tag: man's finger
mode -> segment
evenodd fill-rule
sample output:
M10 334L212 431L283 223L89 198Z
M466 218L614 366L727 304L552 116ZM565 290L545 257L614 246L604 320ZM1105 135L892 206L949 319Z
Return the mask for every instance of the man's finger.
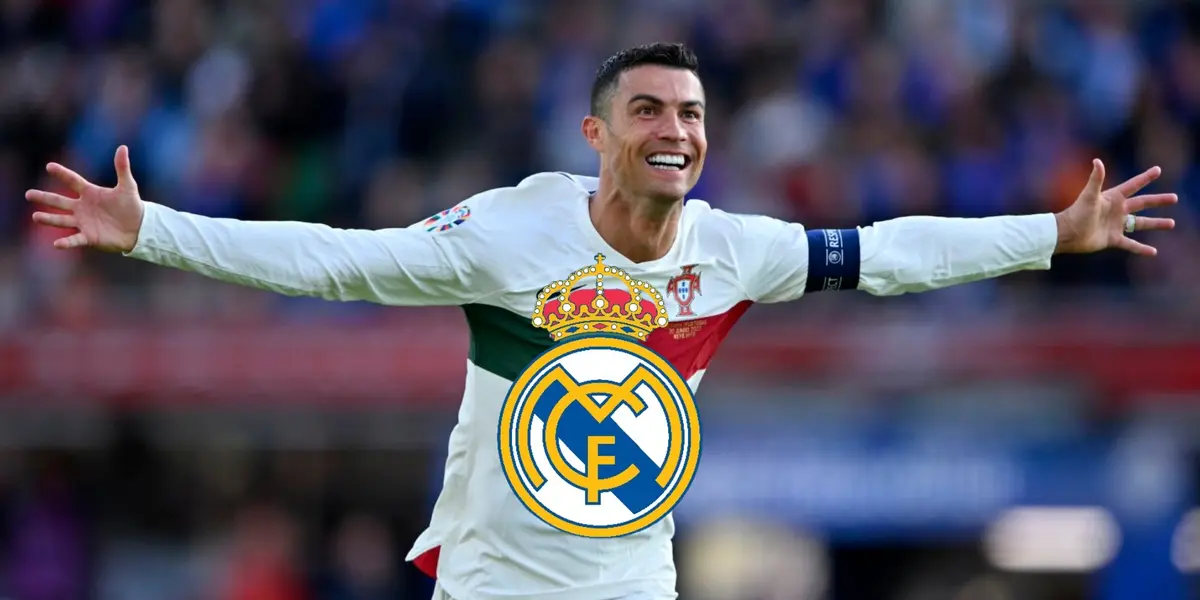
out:
M127 188L131 189L136 188L136 183L132 174L128 146L122 145L118 147L114 159L114 164L117 176L118 187Z
M47 172L77 193L82 194L90 185L87 180L77 173L57 163L51 163L47 165Z
M32 217L35 222L44 225L61 228L74 229L78 229L78 221L74 214L64 214L40 212L35 212Z
M74 210L74 207L78 200L54 193L37 190L30 190L26 192L26 199L46 206L64 210Z
M82 233L77 233L73 235L58 239L53 244L56 249L69 249L87 246L87 237Z
M1127 200L1125 205L1128 212L1138 212L1146 209L1172 205L1178 203L1178 195L1171 193L1165 194L1152 194L1132 197Z
M1116 190L1124 196L1127 197L1133 196L1147 185L1158 179L1161 175L1162 171L1160 167L1155 166L1117 186Z
M1116 247L1141 256L1157 256L1157 250L1153 247L1136 241L1127 237L1123 237L1116 243Z
M1103 189L1103 184L1105 176L1105 168L1101 160L1097 159L1093 159L1092 165L1093 169L1087 185L1086 191L1093 197L1098 197Z
M1174 219L1168 218L1160 218L1142 217L1140 216L1135 218L1135 231L1169 230L1174 228L1175 224Z

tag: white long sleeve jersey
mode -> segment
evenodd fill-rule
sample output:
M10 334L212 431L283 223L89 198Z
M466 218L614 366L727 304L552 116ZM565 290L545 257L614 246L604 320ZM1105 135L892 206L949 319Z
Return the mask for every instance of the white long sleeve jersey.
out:
M450 439L442 489L426 531L415 542L407 558L438 581L448 595L459 600L562 600L675 599L676 578L672 555L673 522L670 516L637 533L612 539L581 538L550 527L524 507L506 481L497 450L498 415L512 382L530 361L552 345L547 332L530 324L536 295L545 286L595 262L595 256L664 292L671 322L646 342L673 365L695 391L716 349L742 314L753 304L791 301L814 291L855 288L878 296L923 291L1029 269L1049 269L1058 233L1051 214L965 219L908 217L850 230L814 230L768 217L730 214L699 200L686 201L673 247L660 259L634 264L608 245L592 225L588 207L597 179L560 173L540 173L512 187L487 190L432 218L403 229L345 230L298 222L249 222L193 216L149 202L133 257L226 281L287 294L405 306L454 305L464 308L471 336L464 396ZM674 289L685 281L691 290Z

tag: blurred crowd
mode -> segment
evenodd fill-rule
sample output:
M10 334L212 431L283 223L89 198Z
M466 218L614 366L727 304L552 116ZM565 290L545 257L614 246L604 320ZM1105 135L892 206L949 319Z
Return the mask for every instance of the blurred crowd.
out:
M1200 321L1200 137L1200 2L1180 0L0 0L0 331L28 332L34 324L75 326L152 319L171 323L374 317L380 309L272 296L96 253L54 251L49 242L61 232L31 225L24 190L53 187L42 168L59 160L100 184L112 184L114 148L127 143L143 197L178 209L219 217L303 220L365 229L406 226L486 188L510 185L542 169L595 174L596 158L578 133L596 67L619 48L651 41L686 41L697 51L708 96L709 159L695 196L730 211L768 214L817 227L847 227L912 214L973 217L1058 210L1072 202L1087 179L1091 157L1105 159L1111 184L1158 164L1165 176L1148 191L1178 191L1177 231L1140 237L1160 248L1157 260L1130 259L1122 254L1055 258L1056 269L909 299L889 299L887 313L869 299L835 298L842 320L858 305L890 319L911 309L1001 322L1006 306L1053 314L1050 306L1133 305L1140 327L1149 311L1175 330ZM362 600L429 597L401 556L426 519L426 461L389 452L256 454L231 447L166 452L119 440L93 453L20 452L0 443L0 597L28 600L76 599ZM880 351L902 354L914 368L939 360L904 330L883 341ZM823 298L813 298L790 319L823 319ZM983 590L895 598L1006 598ZM1021 598L1079 597L1017 594Z
M426 511L403 501L421 491L414 487L399 496L362 483L363 478L391 479L392 490L414 482L403 474L403 456L381 450L364 453L301 451L268 454L247 452L231 447L153 454L135 438L123 438L104 451L76 453L58 451L0 452L0 597L21 600L397 600L429 597L430 582L402 560Z
M1169 287L1181 307L1200 295L1196 255L1200 177L1194 153L1200 106L1200 5L1183 0L580 0L4 0L0 5L0 193L0 326L37 319L67 323L128 316L264 318L268 315L356 310L261 296L102 256L48 249L55 231L30 226L23 190L46 185L44 163L59 160L101 183L113 183L112 155L118 143L131 145L135 175L147 200L222 218L315 220L337 226L378 228L408 225L487 187L510 185L540 169L595 174L597 160L578 134L595 68L615 49L652 40L685 40L698 52L709 99L710 158L695 196L731 211L764 213L817 226L853 226L904 215L980 216L1061 209L1073 200L1087 178L1091 156L1107 160L1110 184L1157 164L1166 174L1153 189L1179 191L1178 232L1150 237L1163 253L1157 261L1130 261L1116 254L1060 262L1061 268L1034 281L1066 287L1124 291ZM986 308L986 292L955 301Z

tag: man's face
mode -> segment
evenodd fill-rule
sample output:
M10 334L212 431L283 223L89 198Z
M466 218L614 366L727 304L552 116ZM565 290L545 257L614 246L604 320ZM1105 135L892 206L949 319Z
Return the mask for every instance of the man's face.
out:
M658 66L641 66L624 72L620 77L610 105L608 124L594 120L592 131L584 124L589 141L601 154L602 168L609 169L618 187L631 194L666 201L679 201L694 187L701 174L707 146L704 123L704 94L699 78L691 71Z

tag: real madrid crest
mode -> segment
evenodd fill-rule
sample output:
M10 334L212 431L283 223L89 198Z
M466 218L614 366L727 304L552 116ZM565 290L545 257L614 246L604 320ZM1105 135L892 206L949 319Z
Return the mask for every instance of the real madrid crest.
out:
M533 361L512 385L501 411L498 438L500 458L505 476L522 503L541 520L562 531L586 537L605 538L626 535L653 525L675 507L691 484L700 456L700 426L692 393L682 376L668 361L643 344L651 331L668 325L663 295L650 285L604 263L604 255L597 255L595 264L584 267L540 291L531 324L546 330L557 343ZM590 279L595 287L572 288Z

